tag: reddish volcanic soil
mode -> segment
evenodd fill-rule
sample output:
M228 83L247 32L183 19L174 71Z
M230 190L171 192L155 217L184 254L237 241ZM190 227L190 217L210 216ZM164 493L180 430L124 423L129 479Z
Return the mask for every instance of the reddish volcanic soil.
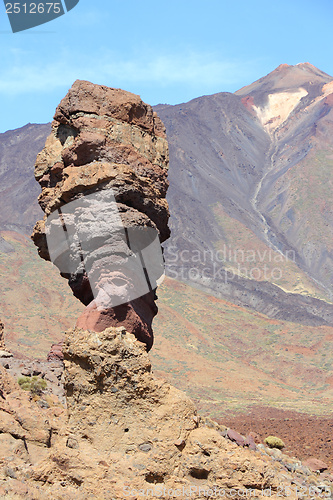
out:
M266 407L258 407L256 406L249 409L249 413L236 416L224 416L221 420L222 424L234 429L244 435L251 431L256 432L260 437L262 441L269 435L274 435L279 437L284 441L286 446L283 451L290 456L294 456L302 460L310 457L314 457L323 460L333 471L333 416L322 417L312 416L306 414Z

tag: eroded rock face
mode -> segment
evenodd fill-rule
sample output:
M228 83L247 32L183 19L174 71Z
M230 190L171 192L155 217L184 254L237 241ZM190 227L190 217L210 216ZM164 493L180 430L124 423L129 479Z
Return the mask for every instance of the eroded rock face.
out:
M238 445L232 440L243 437L208 418L200 418L192 401L183 393L162 380L156 379L151 371L151 364L144 346L122 328L106 328L100 333L75 329L67 332L64 344L65 387L68 410L68 419L57 405L44 410L16 385L0 367L0 387L3 391L4 400L0 397L0 461L0 495L11 494L18 498L55 498L64 499L112 498L122 500L126 498L183 498L191 488L191 498L198 499L203 498L203 491L215 490L228 492L237 490L245 492L234 498L242 498L246 496L263 497L262 490L271 498L279 498L279 491L288 491L288 497L296 499L295 481L300 481L304 488L315 487L319 484L329 487L329 480L312 475L311 471L294 459L299 469L294 472L284 466L285 457L280 457L281 463L268 455L264 445L250 447L250 443L243 442ZM160 493L172 489L182 493L168 496Z
M1 463L0 472L0 497L2 481L8 476L15 480L20 476L19 472L46 457L53 440L56 440L61 428L66 422L66 412L56 396L50 394L46 396L48 403L39 395L20 389L18 382L0 365L0 459Z
M67 278L75 296L88 307L78 321L78 327L99 331L109 326L123 325L150 349L153 342L151 323L157 311L155 303L155 290L161 273L161 262L152 264L151 254L141 257L147 246L152 245L155 249L169 237L168 219L169 215L168 206L165 198L167 189L168 147L163 124L150 106L142 102L139 96L124 91L77 80L57 108L52 126L52 131L36 161L35 175L43 190L38 201L45 214L44 220L37 222L32 237L42 258L54 261L63 277ZM148 269L148 281L146 270L150 265L155 266L151 276Z

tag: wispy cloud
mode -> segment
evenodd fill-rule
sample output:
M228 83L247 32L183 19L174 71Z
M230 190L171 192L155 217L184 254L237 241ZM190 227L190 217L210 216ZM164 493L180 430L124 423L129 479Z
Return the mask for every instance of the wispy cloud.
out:
M120 61L119 56L112 53L104 53L102 57L90 56L78 58L60 54L58 59L46 62L33 60L23 53L17 52L11 62L3 67L0 79L0 93L14 95L35 92L50 92L62 87L71 85L76 78L90 80L94 82L103 83L113 82L117 85L133 85L137 84L156 85L163 87L178 85L185 85L191 87L205 86L207 87L219 85L222 91L224 85L232 85L245 77L246 73L250 74L253 62L221 60L217 54L197 53L190 52L176 55L164 55L148 57L135 57Z

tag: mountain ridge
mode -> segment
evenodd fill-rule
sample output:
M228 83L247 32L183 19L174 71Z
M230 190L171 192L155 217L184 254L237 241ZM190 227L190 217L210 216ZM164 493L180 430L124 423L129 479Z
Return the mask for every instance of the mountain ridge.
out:
M283 65L261 79L233 94L221 93L196 99L181 105L157 108L166 126L169 136L171 161L169 194L171 209L171 225L174 229L171 240L166 246L166 255L170 246L177 247L177 238L180 239L178 249L191 247L191 252L208 248L214 251L219 240L228 245L228 234L220 228L209 206L215 200L222 205L225 222L229 218L246 226L249 240L254 238L265 242L267 247L282 255L289 251L294 253L294 271L289 277L289 285L273 281L274 285L292 292L300 288L291 284L301 279L303 289L309 293L308 275L312 283L310 287L323 295L328 302L332 301L331 278L333 274L333 266L331 258L327 232L325 245L320 245L321 235L313 234L314 242L310 244L319 251L303 248L307 244L303 235L299 240L299 232L305 218L305 213L295 214L287 188L291 183L285 175L289 175L295 165L303 167L301 162L310 158L311 151L320 153L324 148L332 148L331 140L324 142L319 135L327 116L331 114L331 106L328 101L331 89L331 77L307 64L295 66ZM275 77L280 74L289 86L280 94L294 97L287 107L281 99L274 103L267 116L260 116L261 106L267 104L269 95L279 97L279 92L274 91ZM281 198L286 206L284 218L280 224L290 224L290 219L303 218L290 230L278 227L272 215L276 215ZM316 209L312 210L313 215L320 220L318 226L306 228L308 232L318 233L325 223ZM309 79L309 74L314 75L314 83L307 85L311 92L304 90L299 94L298 85ZM272 192L271 187L276 180L281 181L280 191L284 187L284 194ZM322 196L323 184L317 181L315 186L325 201L329 204L329 194ZM319 254L322 269L313 262L315 251ZM196 209L194 224L198 223L199 229L192 226L191 215ZM301 203L306 203L307 193L301 193ZM259 91L262 85L269 86L269 91ZM220 124L216 117L216 113L224 118ZM200 185L200 198L197 193L195 184ZM180 214L184 214L185 226L180 219ZM255 157L258 150L263 152L261 157ZM289 93L292 82L295 92ZM323 175L329 176L328 166ZM301 174L302 191L305 183ZM296 72L296 84L292 81ZM198 142L199 131L202 136ZM286 276L290 272L283 270Z
M329 158L332 148L326 122L331 113L329 76L307 63L294 66L282 65L268 75L233 94L224 92L197 98L186 104L155 106L166 125L170 147L170 187L168 197L171 207L172 237L165 247L167 270L172 277L181 277L182 269L186 273L194 267L200 275L205 266L200 263L172 262L175 251L179 261L184 250L191 253L210 251L214 255L226 246L233 251L255 253L255 262L210 261L211 275L205 279L190 276L189 282L223 298L235 300L238 304L265 312L276 310L269 298L272 288L264 283L264 266L269 269L267 282L280 289L275 292L285 301L290 300L282 292L292 293L302 302L303 295L331 302L330 279L333 271L328 229L332 225L329 204L329 168L318 172L317 176L325 176L325 181L316 180L310 196L321 200L320 210L311 209L310 226L304 225L308 192L304 178L310 167L301 162L323 161L317 160L322 152ZM4 155L0 166L2 192L0 228L27 233L41 212L38 206L31 200L39 193L38 185L32 179L32 164L40 146L50 129L50 124L30 125L0 135L0 148L7 147L7 161L12 164L15 157L15 168L12 172L4 171ZM298 104L286 120L273 130L274 138L263 126L256 111L259 107L257 83L278 74L295 74L302 77L312 75L326 87L326 98L319 95L313 98L308 112L307 105L296 113ZM274 267L274 261L289 251L294 258L279 263ZM297 189L301 196L297 202L303 213L297 214L291 198L298 196ZM249 279L249 275L257 266L262 276L258 279ZM214 278L214 264L221 268L222 279ZM283 276L279 279L272 279L271 275L276 267ZM256 87L254 96L249 94L249 89ZM268 257L261 263L261 257L265 252ZM308 315L304 306L301 314ZM300 102L309 97L302 96ZM300 175L291 174L298 170Z
M332 81L333 77L317 68L310 63L306 62L307 63L299 63L295 65L281 64L271 72L252 83L243 87L235 92L236 95L243 95L251 93L254 89L258 91L258 87L261 87L267 83L271 91L282 87L276 86L277 82L284 87L290 83L294 86L304 84L308 87L316 83L308 79L312 77L321 85L325 79L326 83Z

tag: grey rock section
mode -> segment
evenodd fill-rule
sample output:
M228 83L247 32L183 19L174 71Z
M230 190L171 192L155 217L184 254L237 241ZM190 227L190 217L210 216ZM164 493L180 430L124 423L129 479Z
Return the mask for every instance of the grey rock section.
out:
M15 251L15 250L12 245L5 240L5 239L0 236L0 253L10 253Z

